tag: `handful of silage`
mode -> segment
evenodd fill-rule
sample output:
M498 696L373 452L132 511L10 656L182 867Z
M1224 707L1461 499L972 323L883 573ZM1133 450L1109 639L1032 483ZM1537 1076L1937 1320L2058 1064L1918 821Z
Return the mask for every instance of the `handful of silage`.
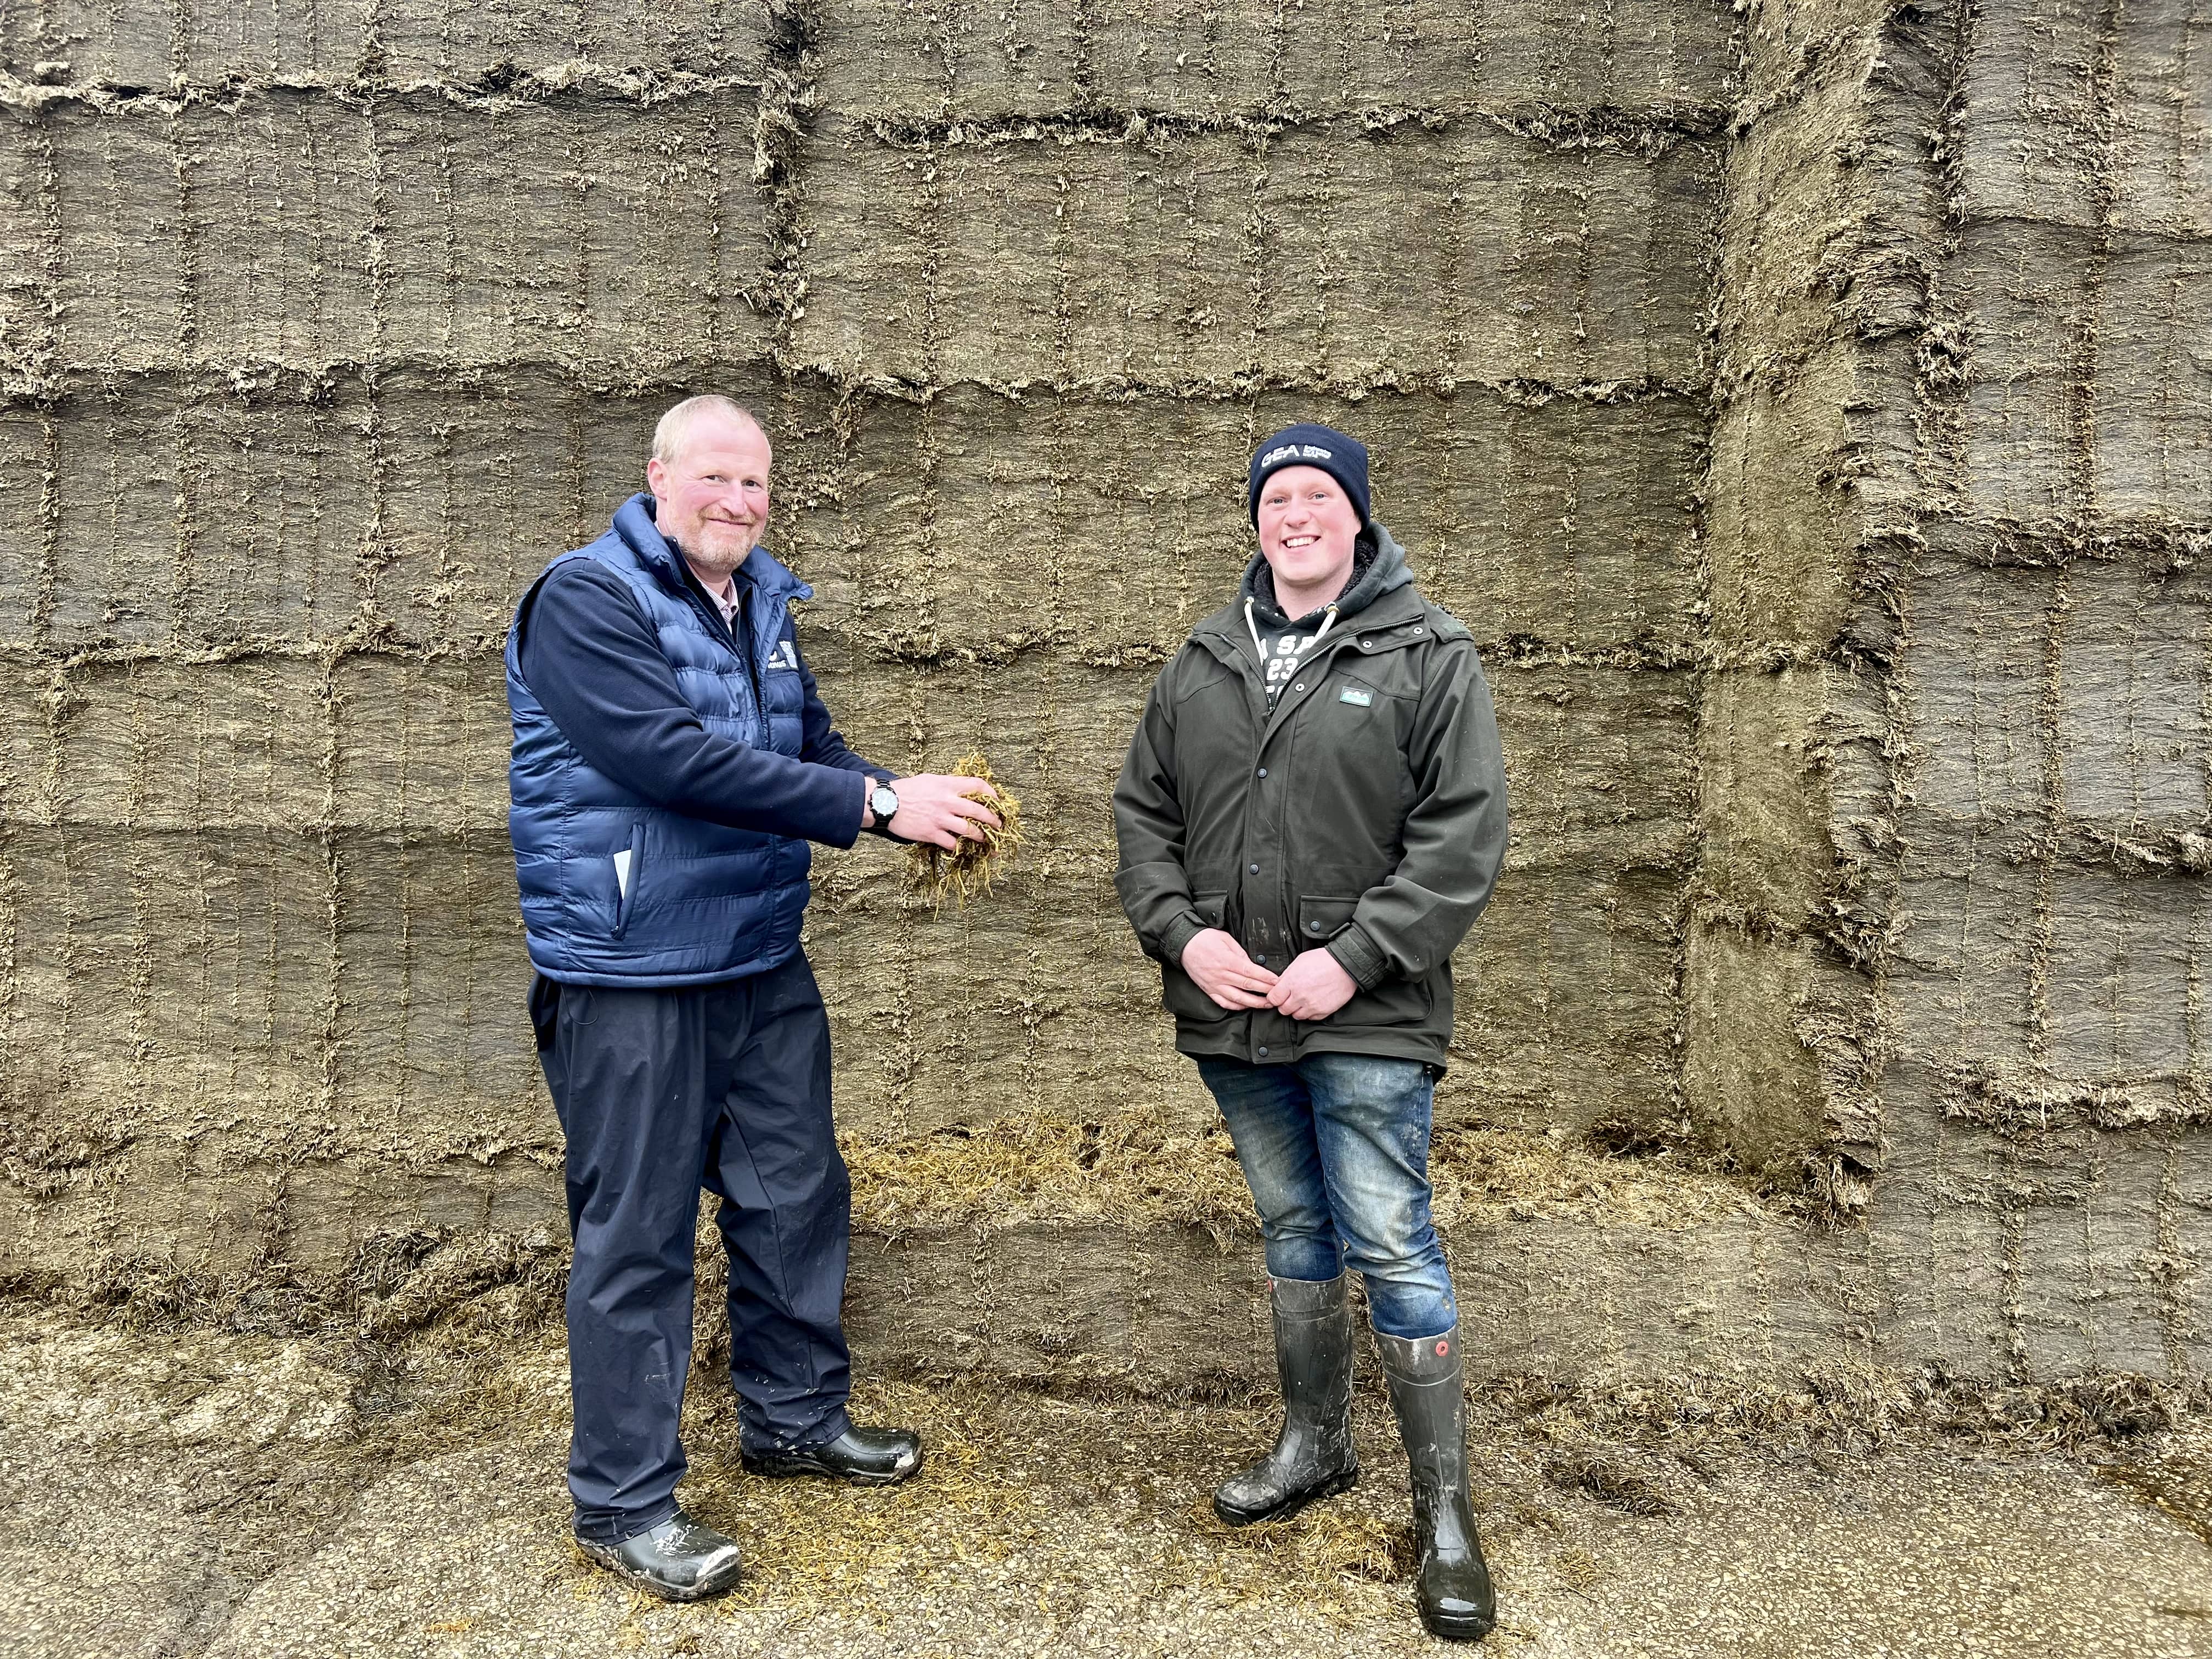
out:
M979 824L983 838L980 842L962 837L955 852L919 843L908 848L906 880L908 890L928 898L933 908L940 909L948 897L963 908L970 899L991 890L999 875L1014 857L1021 843L1019 799L996 781L986 759L979 753L969 753L951 769L954 775L976 778L984 787L970 793L1000 817L999 827Z

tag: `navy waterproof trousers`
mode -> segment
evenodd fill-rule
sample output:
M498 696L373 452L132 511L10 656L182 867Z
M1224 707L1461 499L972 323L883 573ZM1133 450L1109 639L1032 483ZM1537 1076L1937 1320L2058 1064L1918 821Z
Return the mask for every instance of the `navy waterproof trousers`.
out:
M574 1418L568 1472L579 1536L611 1544L654 1527L675 1512L674 1491L687 1466L678 1429L692 1350L695 1229L702 1187L720 1197L717 1222L728 1255L732 1370L744 1445L762 1450L817 1443L845 1432L850 1368L840 1316L848 1263L850 1182L832 1132L830 1040L825 1011L810 964L798 955L778 969L729 982L672 989L617 989L535 981L531 1006L542 1063L566 1139L566 1179L574 1255L566 1304Z

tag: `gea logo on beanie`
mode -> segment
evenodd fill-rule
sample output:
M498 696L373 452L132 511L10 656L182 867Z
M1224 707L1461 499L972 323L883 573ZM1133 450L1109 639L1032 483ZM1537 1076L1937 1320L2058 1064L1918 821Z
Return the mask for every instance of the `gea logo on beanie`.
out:
M1261 468L1269 468L1287 459L1298 459L1327 460L1334 458L1334 451L1310 444L1300 445L1286 445L1268 452L1261 457L1258 464Z

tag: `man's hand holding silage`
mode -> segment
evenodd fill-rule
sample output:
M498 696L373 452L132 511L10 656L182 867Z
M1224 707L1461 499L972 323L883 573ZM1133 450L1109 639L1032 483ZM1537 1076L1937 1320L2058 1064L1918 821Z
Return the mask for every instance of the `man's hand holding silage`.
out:
M955 850L960 840L982 841L981 826L998 827L1001 820L978 796L988 792L988 787L972 776L926 774L896 780L892 786L900 805L885 827L893 839ZM872 807L864 820L863 829L878 828Z

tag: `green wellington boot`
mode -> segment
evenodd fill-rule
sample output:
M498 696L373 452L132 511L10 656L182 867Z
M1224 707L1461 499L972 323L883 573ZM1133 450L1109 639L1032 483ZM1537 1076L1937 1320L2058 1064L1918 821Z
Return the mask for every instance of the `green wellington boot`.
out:
M1422 1622L1432 1634L1447 1640L1480 1640L1496 1623L1493 1587L1482 1554L1471 1509L1465 1442L1466 1409L1455 1326L1440 1335L1410 1340L1376 1334L1377 1344L1411 1470L1417 1552L1417 1595Z
M1231 1527L1287 1518L1313 1501L1349 1489L1359 1472L1352 1444L1350 1408L1353 1331L1345 1274L1326 1282L1271 1279L1271 1304L1285 1421L1273 1449L1256 1464L1224 1481L1214 1492L1213 1510Z

